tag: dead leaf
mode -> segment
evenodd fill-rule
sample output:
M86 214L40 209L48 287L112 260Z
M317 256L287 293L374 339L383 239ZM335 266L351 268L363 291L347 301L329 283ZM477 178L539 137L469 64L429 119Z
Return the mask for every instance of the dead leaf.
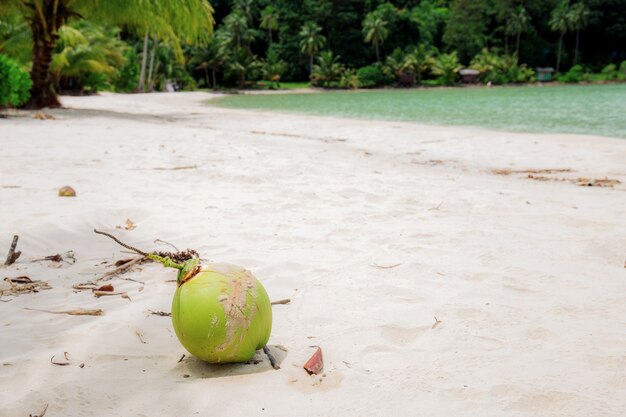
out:
M148 310L152 315L163 316L171 316L171 312L169 313L161 311L156 311Z
M63 261L63 257L59 254L54 255L46 256L46 257L42 259L54 262L59 262Z
M116 229L133 230L136 228L136 224L130 219L127 219L126 221L126 225L124 226L116 226Z
M136 258L125 258L127 259L123 259L116 261L114 265L117 267L121 266L125 264L134 260Z
M9 280L14 283L19 283L23 284L28 283L32 283L33 281L32 279L27 276L18 276L20 277L10 278L6 278Z
M113 285L109 284L107 284L98 288L97 291L109 292L113 292L114 290L114 289Z
M44 112L38 111L40 112L36 112L33 116L33 118L40 120L56 120L56 119L53 115L42 113Z
M315 352L308 361L304 364L303 368L310 374L308 375L314 374L318 374L323 368L323 359L321 347L317 347Z
M582 186L608 187L613 187L622 183L616 179L609 179L607 176L603 179L599 179L577 178L577 185Z

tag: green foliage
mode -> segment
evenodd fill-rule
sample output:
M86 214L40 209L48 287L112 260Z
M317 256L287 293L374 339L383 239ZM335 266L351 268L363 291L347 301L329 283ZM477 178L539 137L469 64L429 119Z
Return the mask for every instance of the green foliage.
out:
M437 34L440 32L446 21L448 19L449 11L446 7L442 7L435 2L430 0L423 0L410 11L410 20L417 26L419 33L420 41L425 44L430 46L434 46Z
M0 108L7 107L15 107L23 104L30 98L30 90L32 83L28 74L23 70L12 60L3 54L0 54Z
M314 55L326 44L326 38L321 33L321 27L315 23L309 22L303 25L299 33L300 41L299 40L300 52L309 56L312 65ZM312 74L313 68L309 68Z
M339 88L348 89L354 89L359 88L360 84L358 75L354 69L344 69L341 74L340 79L338 84Z
M458 80L458 72L461 68L456 52L453 52L448 54L441 54L433 61L432 72L438 76L438 82L442 85L451 86L456 84Z
M471 68L480 71L479 78L482 82L495 84L518 83L522 83L533 82L535 73L533 69L528 68L525 64L519 65L517 55L499 55L485 48L471 60Z
M279 82L287 67L287 63L279 58L277 52L274 50L269 50L267 59L262 63L262 68L261 68L264 80L268 80L272 83L271 87L276 88L280 87Z
M129 93L135 90L138 83L140 70L139 58L135 50L129 47L125 55L125 63L119 70L117 75L114 79L114 87L115 91Z
M380 65L370 65L363 67L359 68L356 73L358 78L359 84L360 87L367 88L376 87L392 83L394 78L391 78L385 75L382 70Z
M125 65L125 52L127 45L119 40L118 35L119 29L97 25L88 21L80 21L72 25L63 26L59 31L59 38L56 44L50 70L56 86L61 90L85 91L96 92L102 90L111 89L114 82L119 76L119 69Z
M372 12L374 13L369 13L363 22L363 34L365 42L374 45L376 53L377 61L380 61L379 47L389 35L389 31L387 28L387 22L380 13Z
M339 56L333 56L333 53L329 51L323 51L317 59L317 64L313 66L312 77L312 82L316 85L321 85L325 87L329 87L334 82L338 80L344 69L343 65L339 63Z
M578 83L584 80L584 71L582 65L575 65L566 73L557 77L558 81L566 83Z
M450 15L443 38L444 44L451 50L455 51L460 59L466 62L484 47L487 41L486 33L488 28L489 20L488 12L490 7L486 2L473 0L453 0L450 5Z

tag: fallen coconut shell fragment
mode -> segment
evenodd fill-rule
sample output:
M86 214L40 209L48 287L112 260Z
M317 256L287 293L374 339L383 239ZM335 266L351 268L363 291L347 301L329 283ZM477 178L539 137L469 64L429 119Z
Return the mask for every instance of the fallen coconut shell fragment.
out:
M75 191L72 187L68 186L62 186L58 191L58 196L63 197L74 197L76 196L76 192Z
M317 375L323 368L323 359L321 347L317 347L316 351L304 365L303 367L310 375L315 374Z

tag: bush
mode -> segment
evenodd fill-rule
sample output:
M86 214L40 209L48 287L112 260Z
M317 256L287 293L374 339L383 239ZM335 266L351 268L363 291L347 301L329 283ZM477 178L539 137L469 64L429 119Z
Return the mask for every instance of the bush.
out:
M32 84L29 74L20 68L13 60L9 59L6 55L0 54L0 108L5 107L14 107L19 106L27 102L30 97L30 91Z
M499 55L487 49L484 49L475 56L471 62L471 67L480 71L479 79L483 82L491 82L492 84L525 83L534 81L535 72L524 64L519 65L517 56L513 55Z
M561 82L570 83L577 83L585 79L585 76L582 65L575 65L566 73L562 75L558 76L557 80Z
M359 88L360 82L357 74L354 69L345 69L342 73L339 82L339 87L346 89L354 89Z
M381 86L387 83L387 78L381 69L379 65L369 65L358 69L356 75L357 75L360 87L367 88Z

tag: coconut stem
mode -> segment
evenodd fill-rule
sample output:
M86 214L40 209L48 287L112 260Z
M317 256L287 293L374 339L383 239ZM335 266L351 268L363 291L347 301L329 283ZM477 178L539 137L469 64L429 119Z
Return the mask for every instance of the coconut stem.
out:
M184 265L178 263L174 261L168 257L162 257L158 255L151 253L146 254L146 255L149 259L162 263L164 267L169 267L181 270L184 268Z

